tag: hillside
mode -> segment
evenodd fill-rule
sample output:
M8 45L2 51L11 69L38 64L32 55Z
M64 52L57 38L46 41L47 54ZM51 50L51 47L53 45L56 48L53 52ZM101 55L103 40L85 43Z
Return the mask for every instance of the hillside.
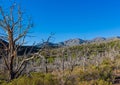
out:
M38 82L39 83L34 85L38 85L40 84L49 85L85 85L83 84L90 85L110 85L114 84L119 83L119 80L116 78L119 78L120 72L120 42L119 38L112 38L108 39L102 38L96 38L94 39L88 43L84 43L80 44L78 43L74 45L68 46L70 45L65 46L57 47L56 48L52 47L54 45L52 44L47 44L48 47L41 51L42 52L36 51L36 52L43 55L32 60L27 63L27 67L24 71L23 74L26 74L26 76L21 77L16 80L11 82L13 85L17 83L17 82L21 83L17 85L22 85L34 82ZM77 43L75 42L80 42L81 40L78 41L76 38L74 42L74 40L70 40L67 42L66 43L70 42ZM5 74L4 76L1 74L0 79L5 79ZM3 72L5 72L5 68L0 67L2 68L1 73ZM23 80L25 79L29 82L24 82ZM43 77L45 77L44 80L45 82L42 81ZM20 63L21 58L20 56L19 61ZM25 47L24 49L28 47L23 46ZM49 45L52 45L52 46L51 46L49 47ZM39 47L38 51L40 49Z

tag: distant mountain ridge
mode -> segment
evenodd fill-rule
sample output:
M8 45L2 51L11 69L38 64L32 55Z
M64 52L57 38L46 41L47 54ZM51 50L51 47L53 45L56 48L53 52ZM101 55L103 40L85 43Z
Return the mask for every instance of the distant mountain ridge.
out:
M97 37L93 39L92 38L91 42L99 42L107 40L106 38L102 37Z
M64 46L72 46L79 45L85 42L86 41L78 38L74 39L70 39L60 43L63 43ZM58 44L59 44L59 43L58 42Z
M86 40L78 38L66 40L66 41L56 43L48 42L47 45L48 46L52 48L55 48L69 46L75 46L88 43L96 43L105 42L113 40L120 40L120 36L115 36L117 37L111 37L107 38L103 37L97 37L90 40ZM45 45L45 42L37 45L35 46L40 47L44 45ZM5 44L9 44L7 42L1 39L0 40L0 41L4 42ZM2 46L1 42L0 45L1 46ZM29 47L29 46L28 45L28 47Z
M87 43L96 43L105 42L113 40L120 40L120 36L115 36L117 37L104 38L106 37L97 37L93 39L89 40L84 40L79 38L71 39L61 42L57 43L58 45L58 47L65 46L75 46Z

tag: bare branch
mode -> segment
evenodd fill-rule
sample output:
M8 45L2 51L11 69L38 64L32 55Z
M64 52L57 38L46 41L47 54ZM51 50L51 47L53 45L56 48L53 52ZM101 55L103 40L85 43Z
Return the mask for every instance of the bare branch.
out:
M5 48L7 50L8 49L6 44L0 39L0 43L4 46L2 47Z
M2 23L6 25L7 26L8 26L6 17L2 8L1 6L0 8L0 12L3 18L3 22ZM5 27L2 29L7 30L9 29ZM2 24L2 26L3 26L3 25Z
M5 65L6 65L7 69L9 69L9 66L8 61L6 57L5 52L4 54L2 50L1 53L2 58L3 57Z
M19 66L16 71L16 73L18 73L22 67L24 63L28 61L33 59L34 57L35 59L35 56L31 56L33 57L27 58L22 60Z
M16 42L27 34L25 33L28 33L28 31L31 27L31 25L27 25L29 26L25 29L27 30L23 30L25 31L21 34L19 34L19 36L13 41Z

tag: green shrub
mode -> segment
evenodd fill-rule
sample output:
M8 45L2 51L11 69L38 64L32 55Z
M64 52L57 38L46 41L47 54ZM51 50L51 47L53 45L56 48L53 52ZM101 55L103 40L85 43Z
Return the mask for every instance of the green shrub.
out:
M31 73L31 75L32 76L28 77L26 75L19 78L15 79L9 83L5 83L2 85L57 85L58 82L57 81L52 74L48 74L36 73Z

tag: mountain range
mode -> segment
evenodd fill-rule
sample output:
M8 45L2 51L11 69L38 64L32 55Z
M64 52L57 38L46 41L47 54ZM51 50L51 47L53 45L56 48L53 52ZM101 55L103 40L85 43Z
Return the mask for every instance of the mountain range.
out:
M104 38L106 37L97 37L93 39L89 40L79 39L81 38L70 39L62 42L56 43L54 43L54 45L59 47L66 46L75 46L83 44L92 43L99 43L106 42L114 40L120 40L120 36L115 36L117 37Z
M80 38L71 39L61 42L56 43L48 42L47 44L44 42L36 45L35 47L43 47L41 46L46 45L53 48L60 47L71 46L75 46L83 44L92 43L99 43L106 42L114 40L120 40L120 36L115 36L117 37L104 38L106 37L97 37L93 39L89 40L80 39ZM6 45L7 43L7 42L3 40L0 39L0 41L5 42ZM27 46L30 47L32 46ZM0 45L1 47L1 43ZM24 45L23 47L25 47Z

